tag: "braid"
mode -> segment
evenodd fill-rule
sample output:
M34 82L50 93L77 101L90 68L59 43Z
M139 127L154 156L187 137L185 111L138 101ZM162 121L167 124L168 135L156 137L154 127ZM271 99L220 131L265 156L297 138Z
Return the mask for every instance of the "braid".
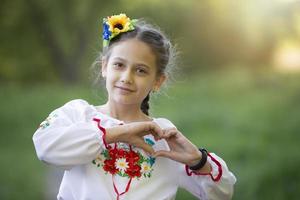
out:
M149 115L149 108L150 108L149 104L150 96L150 92L143 101L141 105L141 110L142 110L144 114Z

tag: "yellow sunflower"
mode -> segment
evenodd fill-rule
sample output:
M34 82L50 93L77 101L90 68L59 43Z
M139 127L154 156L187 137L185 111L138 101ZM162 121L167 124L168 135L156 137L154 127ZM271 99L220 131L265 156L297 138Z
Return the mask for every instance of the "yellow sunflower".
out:
M117 35L122 32L126 32L133 29L132 24L130 18L129 18L124 14L118 14L120 15L115 15L108 17L107 22L109 26L109 30L112 34L112 38L113 37Z

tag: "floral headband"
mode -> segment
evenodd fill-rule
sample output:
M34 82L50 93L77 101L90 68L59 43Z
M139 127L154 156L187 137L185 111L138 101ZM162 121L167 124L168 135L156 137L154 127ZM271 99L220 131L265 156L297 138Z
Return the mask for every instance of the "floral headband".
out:
M103 19L103 47L104 47L108 46L110 41L115 37L121 33L131 31L135 29L134 26L137 21L136 19L131 20L130 18L125 15L127 14L121 14L117 15L109 16Z

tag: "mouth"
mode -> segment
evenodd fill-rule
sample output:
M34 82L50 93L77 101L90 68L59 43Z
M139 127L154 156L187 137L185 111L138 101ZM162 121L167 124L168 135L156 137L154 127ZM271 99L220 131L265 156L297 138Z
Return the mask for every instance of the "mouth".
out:
M118 86L114 86L117 88L124 91L130 92L134 92L135 91L129 88Z

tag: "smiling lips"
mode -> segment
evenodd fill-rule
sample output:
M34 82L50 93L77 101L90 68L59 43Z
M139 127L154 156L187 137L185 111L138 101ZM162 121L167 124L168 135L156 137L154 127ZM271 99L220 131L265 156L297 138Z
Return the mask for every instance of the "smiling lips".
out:
M119 89L123 92L128 93L134 92L134 90L124 87L118 86L114 86Z

